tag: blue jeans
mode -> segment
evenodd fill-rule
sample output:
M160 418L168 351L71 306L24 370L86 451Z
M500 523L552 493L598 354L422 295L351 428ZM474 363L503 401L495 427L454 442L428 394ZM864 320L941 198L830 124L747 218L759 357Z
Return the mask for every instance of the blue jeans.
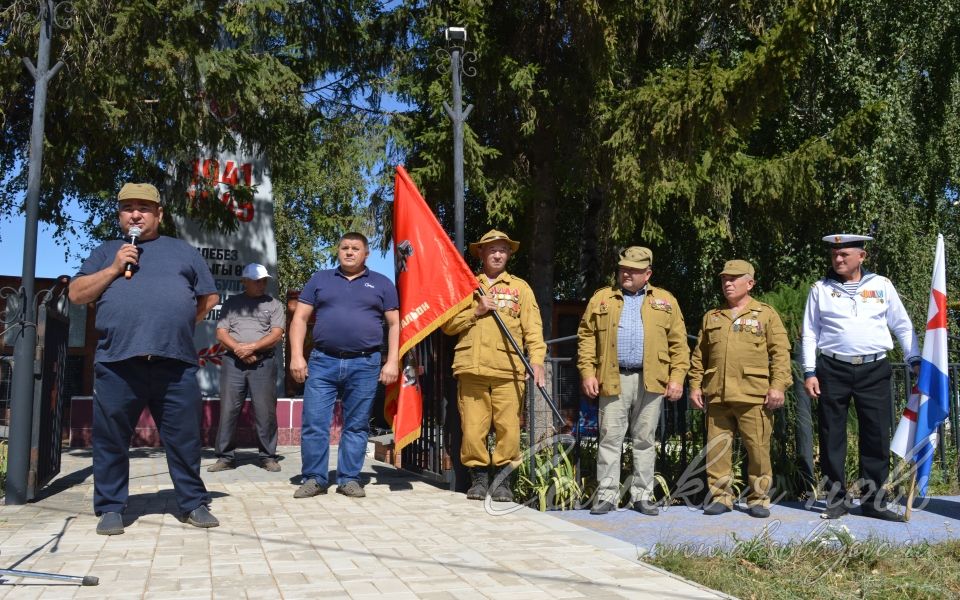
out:
M366 452L370 413L377 386L381 366L380 353L374 353L370 356L344 359L329 356L317 350L313 350L308 361L308 375L305 384L302 414L301 447L303 481L314 478L320 486L328 485L328 472L330 429L336 399L341 398L343 409L343 427L338 450L337 465L337 484L343 485L350 481L358 481Z

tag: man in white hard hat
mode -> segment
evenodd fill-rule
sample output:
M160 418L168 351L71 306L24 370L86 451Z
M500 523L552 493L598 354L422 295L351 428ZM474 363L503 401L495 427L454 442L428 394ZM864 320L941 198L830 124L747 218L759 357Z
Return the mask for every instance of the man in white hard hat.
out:
M892 368L885 356L893 347L892 331L898 338L906 360L915 365L920 361L918 341L908 315L891 281L861 267L867 255L863 245L874 238L860 235L834 234L822 238L830 247L831 267L823 278L813 284L807 299L802 330L803 364L806 393L819 400L819 427L820 463L827 495L826 508L820 517L833 520L848 514L852 500L846 488L845 466L847 439L847 419L850 403L853 399L859 425L861 509L864 516L891 521L902 521L902 516L889 508L884 499L883 488L889 472L890 434L892 415L890 380Z
M263 264L251 263L244 268L241 278L245 293L232 296L223 303L217 327L217 339L229 351L221 365L220 380L220 415L216 446L217 462L208 468L211 473L236 468L236 427L247 393L251 398L256 427L260 466L267 471L276 472L281 470L276 452L278 440L276 407L277 401L277 367L274 349L285 331L285 312L282 304L265 292L270 276Z

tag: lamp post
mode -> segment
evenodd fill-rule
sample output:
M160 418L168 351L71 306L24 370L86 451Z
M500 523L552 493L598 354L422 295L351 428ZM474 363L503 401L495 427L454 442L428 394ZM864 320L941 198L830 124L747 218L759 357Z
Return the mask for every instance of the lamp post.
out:
M25 57L23 62L35 81L34 101L30 142L23 263L19 294L20 316L15 344L7 477L6 482L6 505L26 504L28 492L35 384L36 380L35 357L37 347L35 281L41 169L44 137L44 122L48 83L64 65L61 60L49 69L51 36L54 26L64 28L69 27L73 9L71 2L57 3L53 0L40 0L39 20L40 34L36 67ZM58 20L57 11L62 9L66 16L64 20Z
M453 107L444 101L443 106L453 125L454 175L455 231L455 243L462 255L465 249L464 230L464 193L463 156L463 124L473 109L473 105L462 106L461 74L473 77L476 72L475 68L462 66L464 61L473 62L477 59L473 52L463 52L467 39L467 30L462 27L448 27L445 32L450 58L450 69L452 77L453 97Z

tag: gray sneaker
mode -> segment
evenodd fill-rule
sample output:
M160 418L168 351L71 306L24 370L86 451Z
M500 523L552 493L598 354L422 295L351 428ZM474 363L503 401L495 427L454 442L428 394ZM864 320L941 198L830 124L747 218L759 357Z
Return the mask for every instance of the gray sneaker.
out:
M226 459L220 459L216 460L218 461L212 465L208 467L207 472L218 472L222 471L235 469L236 467L234 462Z
M117 512L103 512L96 527L96 533L99 535L118 535L124 533L124 526L121 513Z
M298 499L307 498L327 493L327 486L320 486L315 479L308 479L301 484L294 494L293 497Z
M354 498L360 498L365 497L365 492L358 481L350 481L345 484L337 486L336 492L343 495Z
M281 467L277 460L270 458L265 459L261 460L260 467L269 472L281 472Z

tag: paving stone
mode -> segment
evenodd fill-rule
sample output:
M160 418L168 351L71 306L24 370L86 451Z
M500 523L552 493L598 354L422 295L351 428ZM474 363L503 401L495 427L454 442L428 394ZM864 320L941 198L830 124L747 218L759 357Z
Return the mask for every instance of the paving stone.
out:
M126 532L119 536L96 536L90 477L77 484L53 482L45 499L25 506L0 506L0 545L5 565L21 562L17 568L100 577L100 587L57 586L8 578L0 585L0 599L75 598L106 600L189 598L221 599L410 598L442 599L511 598L713 598L722 597L638 563L634 547L527 508L486 506L380 463L364 465L367 498L351 499L332 494L304 500L294 499L291 477L299 471L299 448L283 448L283 473L269 473L245 463L236 470L201 474L214 498L212 510L221 522L219 528L199 529L180 522L162 450L144 449L131 450L130 503L125 515ZM61 478L90 468L90 452L73 450L64 453Z

